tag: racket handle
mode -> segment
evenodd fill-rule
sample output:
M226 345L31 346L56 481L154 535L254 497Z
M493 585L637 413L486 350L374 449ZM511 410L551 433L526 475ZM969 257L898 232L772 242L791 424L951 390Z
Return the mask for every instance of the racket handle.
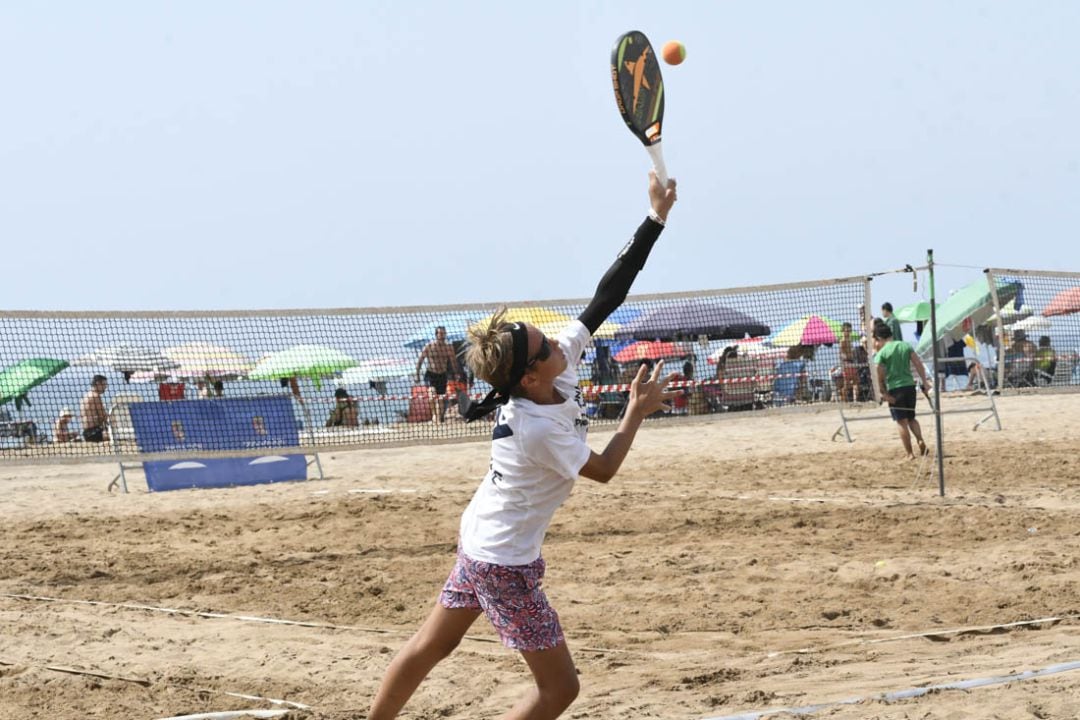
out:
M653 165L659 180L662 186L667 187L668 176L662 152L661 141L654 144L646 146L647 151L652 159Z

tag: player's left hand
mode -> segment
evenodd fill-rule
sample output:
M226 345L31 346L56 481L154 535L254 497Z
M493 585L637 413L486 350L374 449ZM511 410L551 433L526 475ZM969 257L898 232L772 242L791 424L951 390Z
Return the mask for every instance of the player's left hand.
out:
M649 171L649 196L652 209L660 219L666 221L669 211L677 200L676 181L673 177L669 179L665 188L660 182L654 169Z
M640 366L638 372L631 385L630 396L628 402L628 412L636 413L640 418L644 418L660 410L671 410L667 402L677 395L679 391L667 390L667 385L673 378L674 374L661 376L664 364L664 360L659 360L650 375L647 368L644 364Z

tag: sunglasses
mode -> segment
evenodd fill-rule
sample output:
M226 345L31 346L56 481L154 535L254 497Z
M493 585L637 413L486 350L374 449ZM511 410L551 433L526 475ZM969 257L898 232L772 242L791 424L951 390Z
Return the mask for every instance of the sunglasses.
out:
M547 360L550 356L552 351L551 346L546 336L543 335L541 345L538 351L533 357L528 359L526 364L526 368L531 368L535 363Z

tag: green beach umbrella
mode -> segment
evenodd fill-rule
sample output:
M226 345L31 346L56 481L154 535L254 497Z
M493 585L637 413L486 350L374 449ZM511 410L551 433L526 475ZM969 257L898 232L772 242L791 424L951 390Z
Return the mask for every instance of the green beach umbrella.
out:
M64 360L47 358L34 358L23 360L0 372L0 406L14 400L19 411L23 403L29 404L26 395L29 390L51 378L69 366L68 362Z
M894 316L900 322L905 323L926 322L930 320L930 303L927 301L919 301L899 308L895 311Z
M962 326L965 320L970 318L973 325L980 325L987 321L994 313L993 300L989 287L985 279L980 279L961 289L939 304L936 313L937 339L948 338L954 341L963 338ZM1004 304L1016 298L1023 288L1020 282L995 278L996 288L999 301ZM924 331L916 348L918 354L923 355L929 352L932 342L929 327L924 327Z
M332 376L358 364L356 360L333 348L315 345L298 345L263 357L248 375L249 380L267 380L296 377L309 377L317 387L321 387L321 378Z

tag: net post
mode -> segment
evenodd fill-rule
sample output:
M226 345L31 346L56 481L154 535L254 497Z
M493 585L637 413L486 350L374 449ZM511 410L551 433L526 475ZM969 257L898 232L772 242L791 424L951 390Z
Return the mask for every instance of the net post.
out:
M1005 364L1004 360L1005 340L1005 329L1001 309L1001 305L997 291L997 285L996 278L992 269L986 269L985 272L995 312L997 333L997 341L995 349L997 362L996 375L996 386L999 391L1004 387L1005 377Z
M934 382L934 408L936 439L936 450L939 480L939 495L944 498L945 492L945 484L943 458L943 428L940 408L941 404L940 400L941 384L938 374L938 343L934 268L933 249L927 249L927 264L929 280L930 298L930 321L932 361L932 375Z
M873 277L868 275L863 282L863 316L861 319L863 323L864 345L867 355L868 360L873 357L872 348L872 340L873 321L871 284ZM870 385L873 398L876 403L880 405L882 401L880 389L877 382L872 379ZM870 362L872 372L873 363Z
M313 422L307 404L302 400L294 396L292 399L293 404L299 404L301 408L310 443L312 453L319 475L320 480L325 479L317 448ZM305 465L309 467L312 463L309 460Z
M991 412L977 422L972 430L977 430L984 423L993 418L995 421L998 432L1002 430L1000 418L993 395L993 391L990 386L985 372L980 364L977 368L978 374L990 404Z
M109 434L109 439L110 447L114 455L118 456L118 460L119 470L118 475L113 478L108 487L108 491L111 492L113 487L119 486L125 495L129 492L126 480L126 474L123 460L120 456L120 449L117 437L115 414L120 407L120 402L111 404L106 417L106 428Z

